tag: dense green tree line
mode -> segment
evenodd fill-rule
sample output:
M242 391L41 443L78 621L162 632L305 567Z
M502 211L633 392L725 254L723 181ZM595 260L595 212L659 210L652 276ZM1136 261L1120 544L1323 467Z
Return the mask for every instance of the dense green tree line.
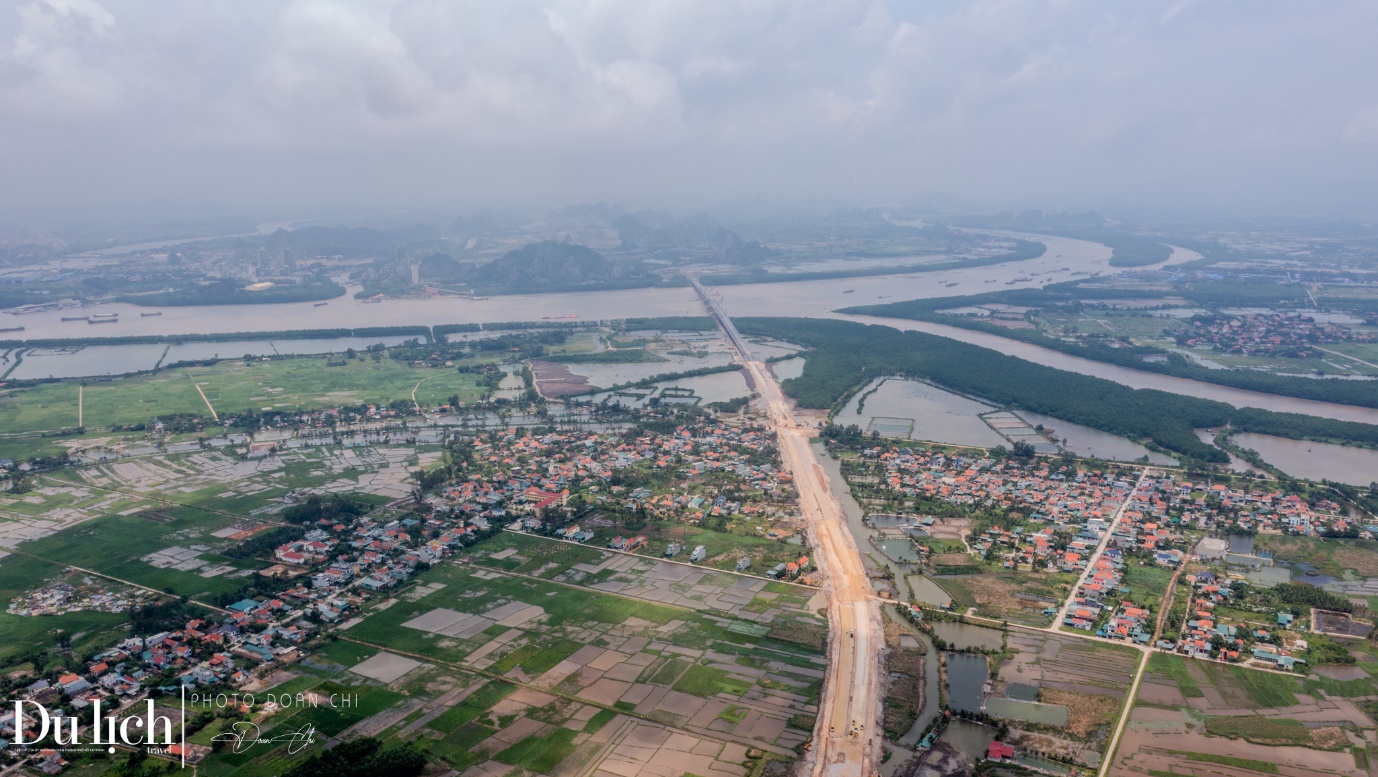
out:
M136 637L183 628L191 616L184 601L174 599L141 606L132 607L127 613L131 622L131 631Z
M267 531L261 532L226 549L221 554L228 558L237 559L249 558L272 550L281 545L301 539L304 530L297 526L282 526Z
M1302 607L1315 607L1327 610L1349 613L1353 612L1354 606L1347 597L1328 592L1319 587L1303 583L1287 583L1268 590L1267 594L1277 602L1283 605Z
M442 324L430 328L436 342L441 342L448 334L488 331L542 329L570 330L588 326L589 323L576 320L509 322L504 322L481 324L476 323L462 324Z
M1111 381L1047 367L962 342L918 332L903 332L887 327L828 320L747 318L735 320L743 334L770 336L813 347L800 377L784 381L783 388L805 408L830 408L853 387L877 377L896 374L925 379L961 393L973 395L1003 405L1038 412L1133 439L1148 440L1185 457L1212 462L1226 461L1224 452L1197 439L1193 429L1231 425L1237 429L1297 438L1317 438L1378 445L1378 426L1250 409L1239 410L1225 403L1145 389L1133 389Z
M323 518L335 518L341 516L355 516L362 515L370 509L368 505L345 496L336 494L312 495L302 502L287 508L281 515L290 523L299 524L313 523Z
M718 329L715 322L710 316L676 316L659 318L629 318L622 321L624 329L632 331L645 329L696 331L709 331Z

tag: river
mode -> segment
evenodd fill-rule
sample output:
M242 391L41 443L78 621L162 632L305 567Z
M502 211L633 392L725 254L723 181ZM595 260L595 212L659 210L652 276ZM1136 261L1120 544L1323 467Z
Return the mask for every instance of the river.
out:
M368 303L344 295L319 308L309 302L246 306L161 307L162 316L142 317L137 314L155 309L114 302L82 310L121 314L120 324L101 328L100 336L238 332L378 326L527 321L575 315L579 320L602 320L638 317L705 315L691 287L495 296L477 301L459 298L399 299ZM720 286L726 308L740 315L827 317L835 308L894 300L954 296L1014 288L1030 288L1071 279L1074 272L1111 274L1122 270L1108 266L1110 249L1100 244L1067 238L999 233L1043 242L1049 248L1042 258L960 270L860 278ZM14 323L26 326L25 339L91 336L85 322L63 322L59 319L71 311L49 311L13 317ZM1018 277L1031 277L1030 281L1011 282Z
M1315 480L1325 479L1351 485L1365 487L1378 480L1378 451L1307 441L1303 441L1252 433L1239 433L1232 436L1232 441L1243 448L1254 450L1268 463L1294 477Z
M932 273L718 287L726 308L739 314L833 318L927 332L995 350L1044 365L1107 379L1136 388L1150 388L1263 409L1378 424L1378 410L1264 394L1105 364L994 335L934 323L834 313L839 308L888 300L946 297L1017 288L1028 288L1072 279L1074 273L1099 272L1106 276L1125 270L1108 265L1111 249L1101 244L1069 238L1010 232L991 233L1045 243L1048 250L1041 258L998 265ZM569 293L496 296L485 300L453 298L386 300L369 304L346 295L318 308L311 302L245 306L162 307L160 316L139 316L151 308L111 303L82 310L121 314L120 323L100 328L99 336L160 335L457 323L488 323L538 320L547 316L577 316L579 320L604 320L631 317L704 315L703 307L689 287ZM40 339L92 336L91 328L84 322L61 322L71 311L47 311L2 319L6 325L23 325L26 331L7 336ZM1193 251L1174 251L1169 264L1197 258ZM1015 277L1030 277L1030 281L1012 282Z
M988 333L935 323L873 316L832 314L831 318L888 326L907 331L920 331L976 345L1050 367L1102 378L1134 388L1146 388L1225 402L1238 407L1251 407L1280 412L1289 412L1378 425L1378 409L1273 395L1165 375L1099 362Z

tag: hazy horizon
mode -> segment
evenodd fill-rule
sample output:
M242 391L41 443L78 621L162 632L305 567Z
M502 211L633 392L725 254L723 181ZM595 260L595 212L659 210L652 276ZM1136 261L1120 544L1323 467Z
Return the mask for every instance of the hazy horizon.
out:
M1378 51L1366 41L1378 22L1378 6L1357 1L1321 4L1156 2L1132 5L1079 2L885 3L527 2L116 2L112 0L27 0L0 12L0 159L8 173L0 187L0 209L77 208L113 203L204 203L232 211L328 214L367 208L540 207L600 200L640 207L682 208L755 198L823 204L946 201L976 208L1115 209L1268 209L1366 214L1378 199Z

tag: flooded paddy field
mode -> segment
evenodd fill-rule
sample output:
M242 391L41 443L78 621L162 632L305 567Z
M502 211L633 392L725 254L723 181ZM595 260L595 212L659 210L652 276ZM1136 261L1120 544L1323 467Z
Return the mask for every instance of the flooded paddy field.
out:
M574 375L585 378L590 385L604 388L642 381L661 375L730 364L732 356L724 350L716 350L699 357L662 353L656 354L659 360L639 362L617 363L570 363L566 365Z
M1340 690L1340 683L1326 679L1314 680L1189 659L1171 654L1155 654L1151 660L1111 770L1189 771L1208 768L1214 773L1242 776L1258 772L1304 777L1334 774L1358 777L1368 774L1368 758L1356 762L1351 732L1373 730L1375 721L1348 697L1373 693L1372 687Z
M741 371L735 371L662 381L631 389L593 394L587 398L594 403L620 404L626 407L643 407L649 404L652 398L658 398L661 403L702 405L706 403L728 401L741 397L749 397L751 392Z
M1011 629L1007 637L1007 645L1015 654L1001 663L1000 678L1006 682L1038 687L1041 691L1040 699L1049 703L1048 690L1061 691L1079 695L1098 695L1122 699L1131 684L1138 662L1139 653L1131 648L1049 633L1042 633L1021 629Z
M991 447L1008 443L980 419L980 414L996 410L992 406L965 398L923 382L894 378L883 378L874 381L850 400L845 408L836 415L834 423L844 426L855 424L867 432L877 431L883 436L971 446Z

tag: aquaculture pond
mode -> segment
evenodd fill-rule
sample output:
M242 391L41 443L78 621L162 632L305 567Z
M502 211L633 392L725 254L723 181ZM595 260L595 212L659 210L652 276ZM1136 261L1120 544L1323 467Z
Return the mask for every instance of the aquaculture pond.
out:
M996 717L1060 727L1066 725L1069 717L1068 707L1010 698L992 698L986 702L986 711L991 715Z
M1000 630L966 623L952 622L935 622L933 626L934 633L950 647L960 649L970 649L999 650L1003 644L1003 634Z
M972 712L981 712L984 697L984 687L988 680L988 666L985 656L961 653L947 652L946 657L948 697L949 704L952 708Z

